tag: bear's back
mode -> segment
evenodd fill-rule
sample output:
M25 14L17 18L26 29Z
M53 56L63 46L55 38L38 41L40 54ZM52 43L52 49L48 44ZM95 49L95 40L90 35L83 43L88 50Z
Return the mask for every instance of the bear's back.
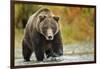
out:
M48 16L46 17L51 16L53 15L49 9L47 8L43 8L39 9L35 14L35 17L44 16Z

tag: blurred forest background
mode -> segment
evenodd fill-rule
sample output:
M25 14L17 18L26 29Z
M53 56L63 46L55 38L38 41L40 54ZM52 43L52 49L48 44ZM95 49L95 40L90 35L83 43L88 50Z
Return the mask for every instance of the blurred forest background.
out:
M15 13L14 17L15 15L15 46L21 46L22 38L23 40L24 29L26 24L29 17L33 14L39 9L42 7L46 7L50 9L54 14L60 17L61 35L62 35L63 44L71 44L85 42L91 42L89 43L93 42L92 43L94 42L94 37L95 29L94 31L95 23L95 10L94 8L84 7L64 6L58 6L42 5L26 4L15 4L15 8L14 9Z

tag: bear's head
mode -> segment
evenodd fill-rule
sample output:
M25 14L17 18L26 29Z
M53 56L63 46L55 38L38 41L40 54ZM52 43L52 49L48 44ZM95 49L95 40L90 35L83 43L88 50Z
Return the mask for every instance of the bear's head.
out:
M39 16L39 23L40 21L39 26L39 31L46 39L47 40L53 40L55 35L59 32L59 26L58 21L59 23L59 17L55 16L47 17L49 16Z

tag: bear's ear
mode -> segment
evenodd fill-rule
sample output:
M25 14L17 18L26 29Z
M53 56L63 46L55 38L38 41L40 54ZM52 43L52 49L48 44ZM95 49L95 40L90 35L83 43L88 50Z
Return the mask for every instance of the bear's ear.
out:
M47 16L39 16L40 22L44 20L46 17Z
M59 17L57 16L52 17L58 22L59 21Z

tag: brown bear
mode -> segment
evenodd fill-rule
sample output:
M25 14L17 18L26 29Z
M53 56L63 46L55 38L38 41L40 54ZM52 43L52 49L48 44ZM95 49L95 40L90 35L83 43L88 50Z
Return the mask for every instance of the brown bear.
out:
M30 61L30 57L31 57L33 50L35 53L35 54L37 61L43 61L43 60L45 56L43 55L46 55L47 58L52 57L57 57L63 55L63 48L62 41L60 33L59 22L59 17L55 16L49 9L45 8L40 8L42 9L39 9L36 13L31 16L30 17L26 25L25 30L24 37L22 43L22 51L23 57L25 61Z

